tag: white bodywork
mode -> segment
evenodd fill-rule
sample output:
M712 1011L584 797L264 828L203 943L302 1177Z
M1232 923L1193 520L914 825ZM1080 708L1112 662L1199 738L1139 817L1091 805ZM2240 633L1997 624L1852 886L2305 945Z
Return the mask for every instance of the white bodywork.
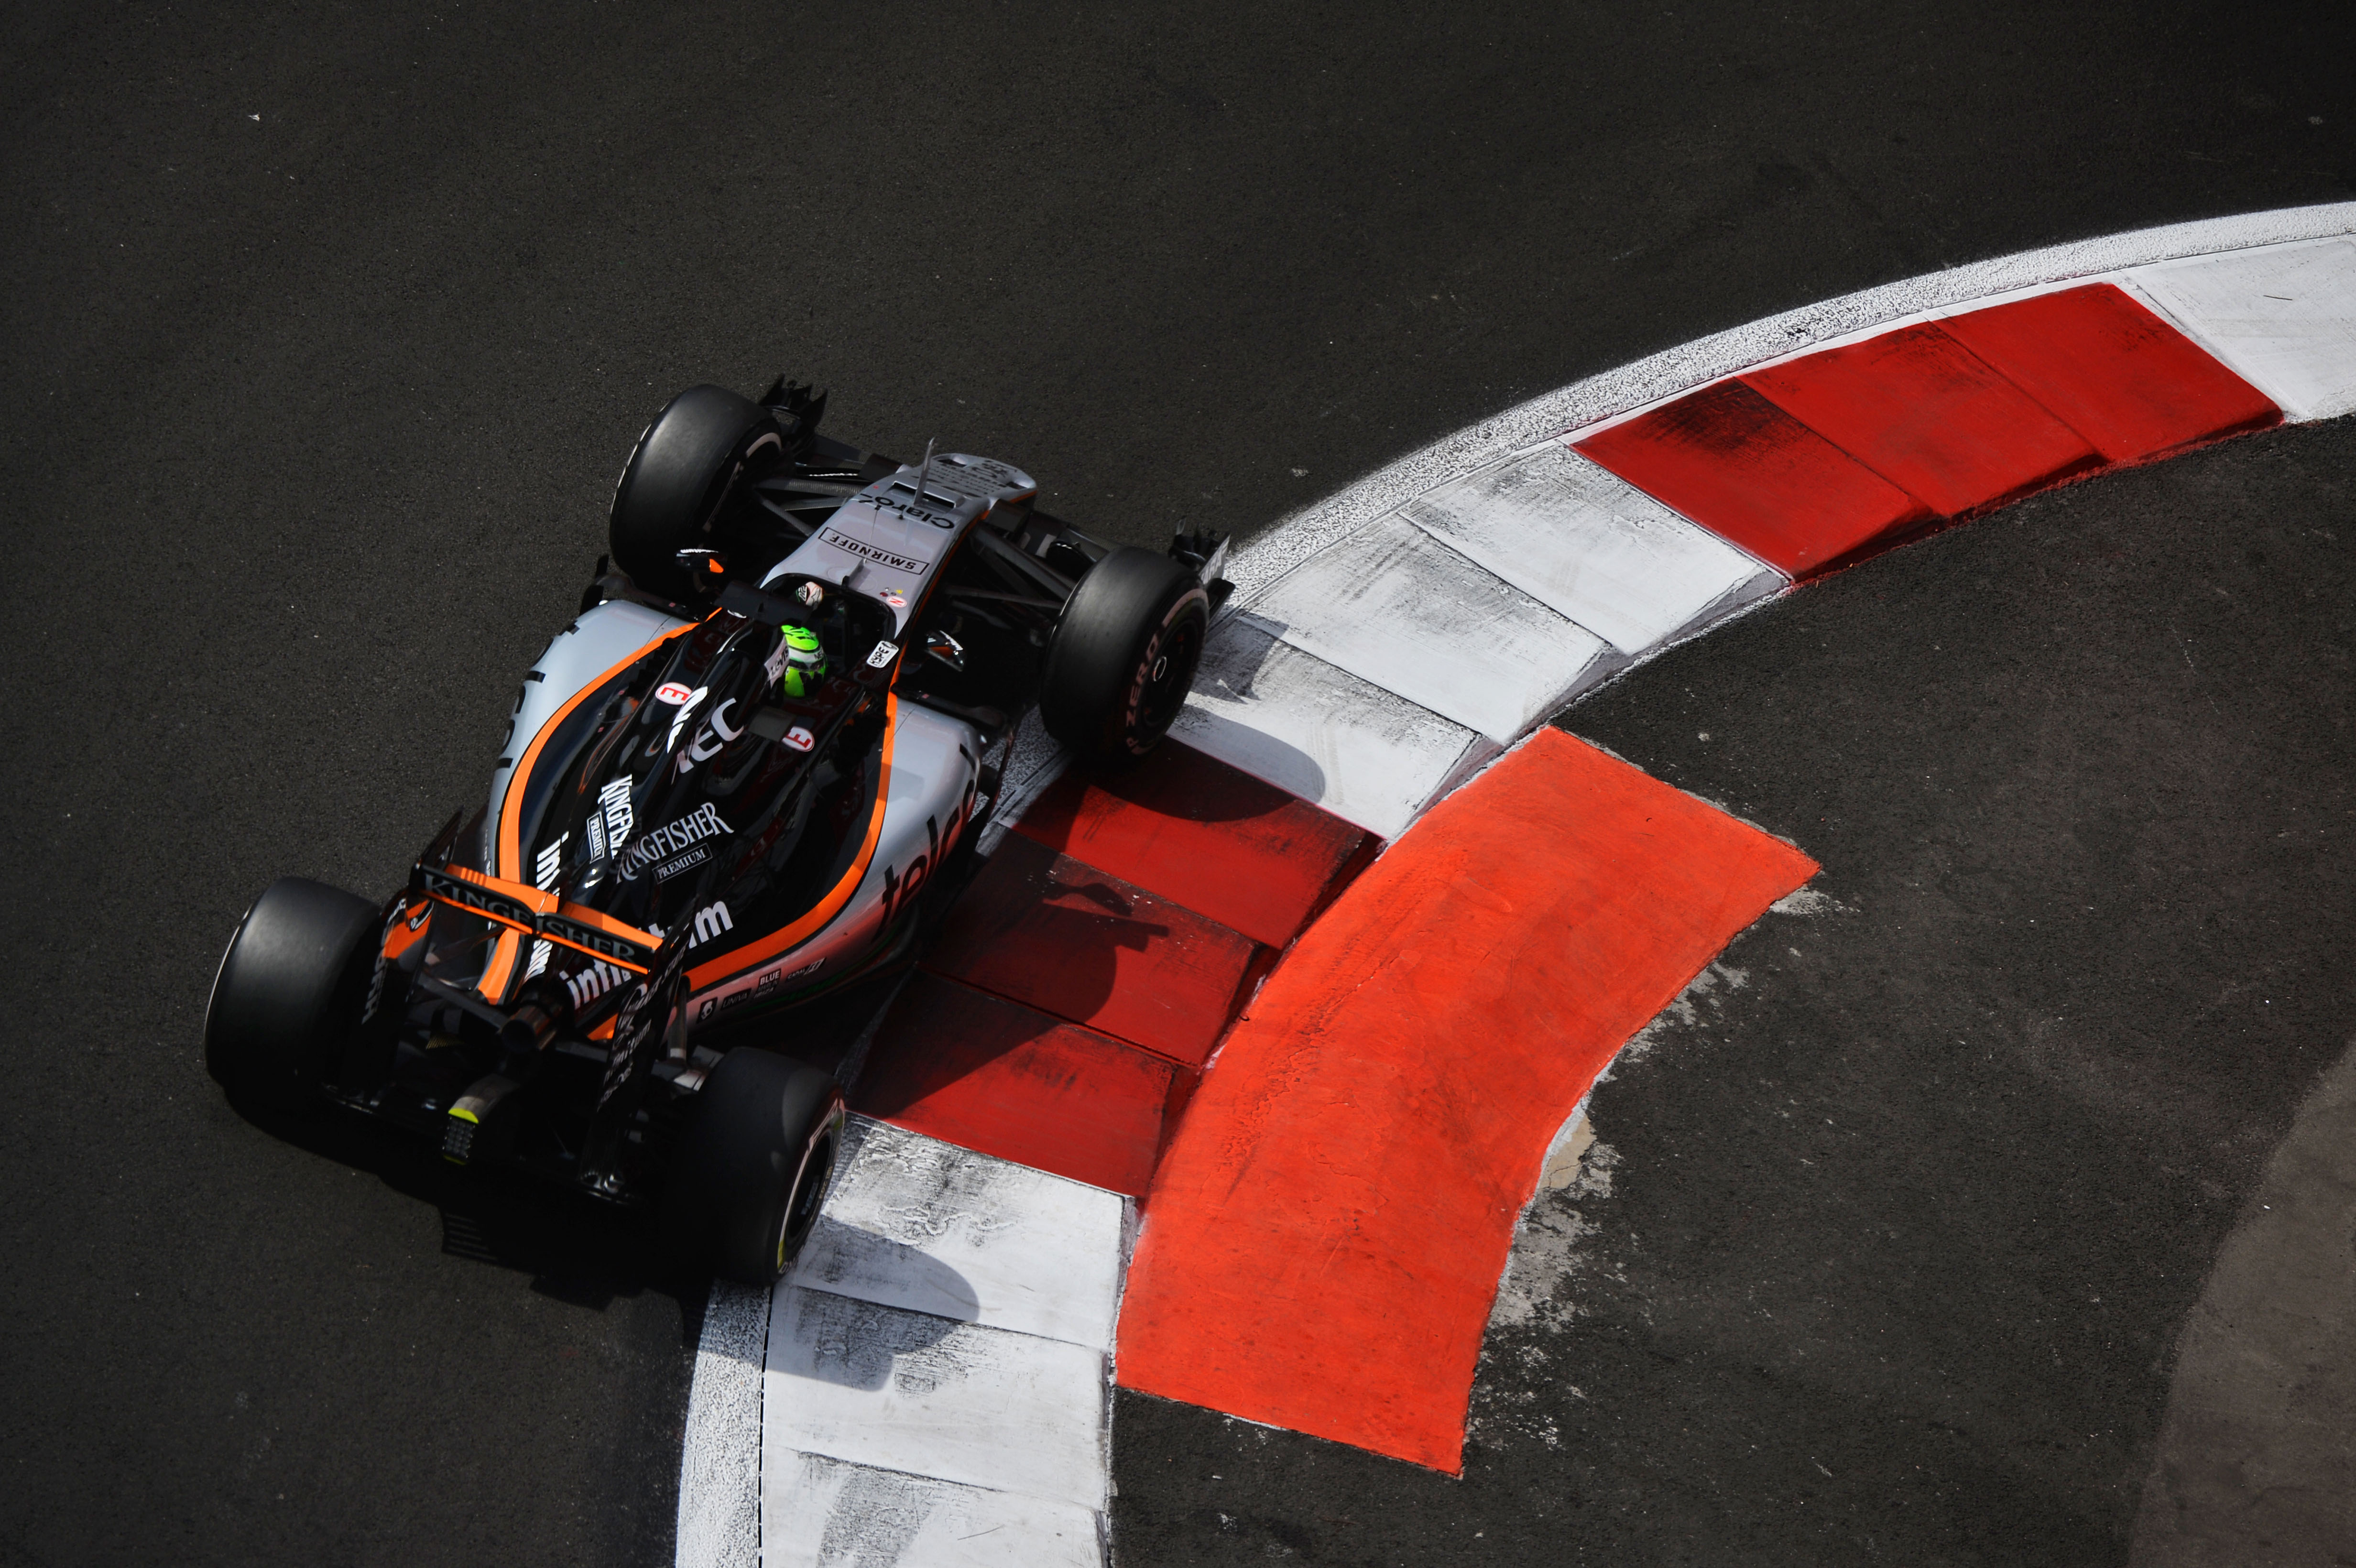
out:
M1036 483L1026 474L999 461L960 453L936 454L926 464L903 468L851 497L765 578L765 585L794 572L841 584L880 602L894 612L895 633L904 632L931 577L958 540L998 507L1023 504L1036 496Z

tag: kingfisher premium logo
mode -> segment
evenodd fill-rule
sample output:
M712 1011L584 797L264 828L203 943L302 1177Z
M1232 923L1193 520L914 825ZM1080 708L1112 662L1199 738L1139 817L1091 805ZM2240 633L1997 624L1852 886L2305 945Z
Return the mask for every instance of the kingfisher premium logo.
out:
M650 830L631 842L616 865L622 880L634 880L638 872L652 865L658 882L709 859L710 849L704 841L734 832L719 816L715 803L707 802L688 816Z

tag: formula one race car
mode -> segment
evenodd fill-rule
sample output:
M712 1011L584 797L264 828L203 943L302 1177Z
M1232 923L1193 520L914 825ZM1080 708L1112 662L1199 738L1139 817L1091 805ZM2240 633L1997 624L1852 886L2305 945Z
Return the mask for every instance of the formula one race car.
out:
M249 909L220 961L204 1025L208 1069L232 1094L292 1109L330 1101L417 1130L460 1165L513 1164L628 1207L659 1208L669 1240L727 1275L764 1283L780 1275L817 1215L841 1132L843 1095L829 1073L762 1048L712 1049L745 1021L903 965L999 794L992 751L1034 705L1048 733L1082 754L1119 762L1153 747L1187 694L1217 595L1226 543L1211 534L1180 536L1166 554L1102 544L1039 511L1033 480L1007 464L954 453L902 465L819 435L824 395L781 380L757 401L707 385L680 393L645 431L616 486L609 544L579 612L526 674L484 806L454 816L382 906L300 878L277 880Z

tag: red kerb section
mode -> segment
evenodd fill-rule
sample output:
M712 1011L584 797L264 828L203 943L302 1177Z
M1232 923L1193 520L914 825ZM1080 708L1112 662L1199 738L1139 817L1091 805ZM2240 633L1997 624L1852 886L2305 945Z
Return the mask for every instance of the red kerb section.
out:
M2280 411L2269 399L2118 287L2104 283L2044 294L1948 318L1942 324L1948 334L2087 439L2111 464L2131 464L2156 458L2188 446L2280 422Z
M897 999L876 1040L851 1101L858 1111L937 1138L1107 1189L1137 1196L1145 1190L1162 1139L1164 1111L1180 1069L1084 1028L920 972Z
M1871 547L1928 526L1933 519L1922 505L1738 380L1716 383L1576 443L1576 450L1678 511L1794 578L1807 577Z
M1360 830L1188 749L1167 743L1136 767L1105 778L1075 773L1054 784L977 873L937 943L881 1026L851 1097L855 1108L932 1136L1114 1190L1141 1195L1205 1059L1240 1001L1295 929L1363 864L1369 843Z
M1796 579L1851 564L1932 528L2112 464L2133 463L2279 421L2279 412L2265 397L2124 291L2111 284L2091 284L1996 305L1803 356L1705 387L1575 443L1576 449L1652 496Z
M1015 832L1163 897L1265 944L1280 949L1299 933L1336 879L1369 844L1369 835L1342 819L1177 742L1163 742L1146 765L1112 773L1067 773L1039 797L1015 824Z
M1962 516L2100 465L2102 458L2084 439L1936 325L1922 324L1746 374L1740 379L1755 390L1946 519Z
M1424 817L1335 901L1274 972L1201 1083L1151 1187L1121 1315L1118 1377L1122 1385L1457 1471L1474 1360L1518 1215L1532 1194L1547 1144L1602 1065L1740 931L1816 869L1801 852L1558 732L1546 730Z
M1023 837L1008 835L961 898L925 965L937 973L1111 1036L1193 1067L1202 1064L1232 1016L1257 950L1251 940L1224 925Z

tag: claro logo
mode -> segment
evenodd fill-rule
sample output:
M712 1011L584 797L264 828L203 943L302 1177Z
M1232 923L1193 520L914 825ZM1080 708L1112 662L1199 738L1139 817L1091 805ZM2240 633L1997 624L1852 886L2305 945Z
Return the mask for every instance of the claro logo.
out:
M688 816L647 832L629 844L616 864L619 876L626 880L635 880L639 871L650 866L664 868L705 841L734 831L719 816L715 803L707 802Z

